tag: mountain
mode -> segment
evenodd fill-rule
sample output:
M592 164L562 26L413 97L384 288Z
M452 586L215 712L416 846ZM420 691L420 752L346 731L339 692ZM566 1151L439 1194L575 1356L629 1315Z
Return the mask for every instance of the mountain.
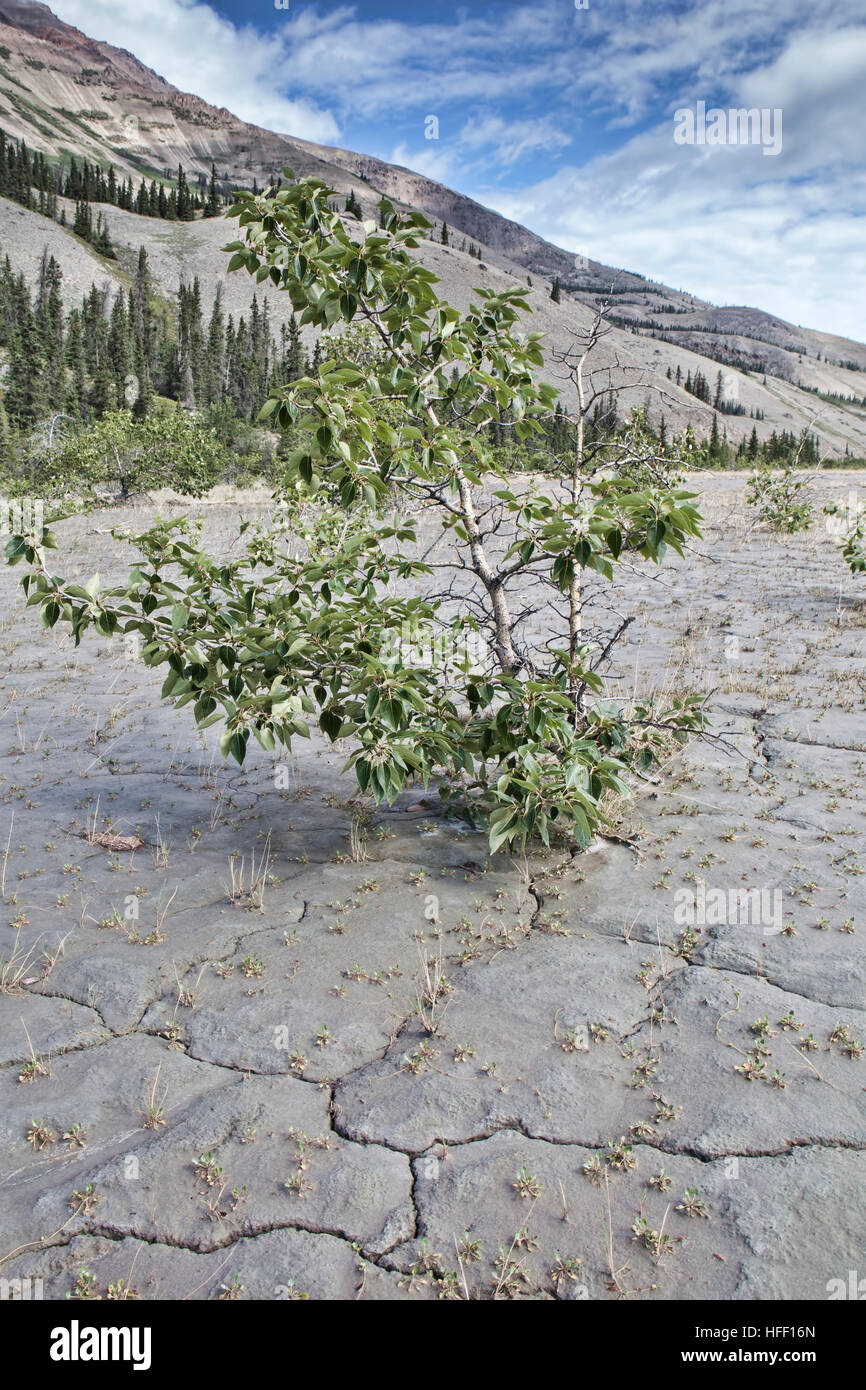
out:
M572 332L586 326L599 295L610 295L612 331L597 353L597 361L614 372L614 380L638 380L626 399L646 405L655 418L662 408L673 432L691 422L699 436L708 433L715 413L667 377L701 372L713 388L721 369L725 396L745 408L745 415L726 415L721 422L733 442L757 427L759 436L811 427L829 454L866 456L866 345L787 323L750 306L718 307L627 270L579 259L516 223L429 178L371 156L316 144L260 128L169 84L130 53L93 39L57 18L47 6L26 0L0 0L0 127L50 157L76 155L114 165L124 176L162 178L182 163L188 174L209 176L212 162L222 180L248 186L268 183L287 164L299 175L319 175L344 197L352 191L369 217L383 193L399 206L420 209L435 223L448 223L450 246L431 239L418 254L441 278L440 294L464 309L477 285L497 288L531 279L531 328L547 334L549 348L564 349ZM206 304L220 285L229 312L245 312L252 289L245 277L227 277L221 248L233 233L222 219L173 224L107 206L103 209L118 256L117 265L104 261L68 229L0 198L0 251L32 281L45 245L63 268L65 292L85 292L92 282L126 284L140 245L145 245L159 290L168 297L197 274ZM290 311L282 296L264 288L277 323ZM548 296L554 276L563 284L562 303L554 304ZM481 262L467 254L469 245L481 248ZM551 362L547 375L558 385L558 368Z

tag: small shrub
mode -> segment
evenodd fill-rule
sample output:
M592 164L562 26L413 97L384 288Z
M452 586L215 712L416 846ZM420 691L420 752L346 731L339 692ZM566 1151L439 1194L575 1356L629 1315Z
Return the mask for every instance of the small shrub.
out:
M759 520L769 526L772 530L786 534L793 534L808 529L812 524L814 513L814 505L805 492L813 476L791 466L787 466L780 471L776 471L769 465L762 465L756 469L747 493L747 502L757 510Z

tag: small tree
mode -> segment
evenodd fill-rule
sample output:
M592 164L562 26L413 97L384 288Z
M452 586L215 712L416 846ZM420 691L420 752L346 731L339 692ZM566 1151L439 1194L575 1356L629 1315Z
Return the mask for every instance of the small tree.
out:
M811 446L811 435L805 428L793 457L789 455L781 469L773 467L774 460L785 451L773 432L767 453L756 463L751 482L746 494L748 503L755 509L758 519L772 530L787 534L793 534L810 528L814 518L814 504L809 494L809 488L815 477L815 471L808 471L800 465L807 445ZM809 457L814 459L813 445Z
M47 492L60 491L72 485L81 495L99 498L114 494L124 501L134 493L157 487L169 487L187 495L199 496L213 486L231 458L214 431L181 409L175 408L160 414L147 414L143 418L126 410L109 412L84 432L67 438L41 469L39 483Z
M204 214L207 217L219 216L222 200L220 194L215 165L216 164L212 163L211 171L208 189L208 195L205 207Z
M559 277L555 276L550 293L550 300L558 305L561 301L561 286Z
M6 555L31 567L22 584L47 625L68 621L78 641L91 623L102 633L138 631L146 664L169 667L162 694L178 707L191 704L199 728L222 721L221 750L242 761L251 735L267 750L308 735L311 716L328 739L352 741L348 764L375 800L392 799L409 781L437 779L441 793L470 818L486 818L492 850L561 828L585 845L604 816L603 799L625 793L628 767L644 768L703 723L697 696L674 700L669 708L613 698L557 610L577 574L588 570L609 579L623 552L658 561L700 532L691 494L668 484L601 470L573 500L525 478L513 487L496 464L487 441L487 425L506 411L520 440L543 432L557 393L535 377L543 362L539 336L517 332L525 289L477 290L478 300L463 314L436 297L433 274L411 255L431 225L419 213L400 215L383 199L380 227L365 221L355 241L328 204L334 192L317 179L304 179L263 195L241 192L235 207L244 238L231 244L229 268L270 280L288 295L301 323L324 329L359 321L381 345L358 365L335 348L314 374L275 392L262 412L296 437L278 495L293 540L290 552L277 526L254 533L230 562L215 559L188 541L186 522L161 522L132 539L141 556L126 585L100 594L96 580L81 589L48 573L44 553L55 537L13 536ZM432 569L417 543L417 516L439 523L454 551L443 589L431 584ZM401 597L393 581L426 581L427 597ZM418 659L418 642L435 638L442 659ZM532 633L540 602L549 631L540 648Z

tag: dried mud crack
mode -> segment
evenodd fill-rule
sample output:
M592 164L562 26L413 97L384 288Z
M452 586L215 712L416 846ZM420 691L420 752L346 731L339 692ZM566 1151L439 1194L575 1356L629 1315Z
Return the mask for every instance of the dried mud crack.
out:
M852 584L842 611L830 540L816 531L783 543L745 525L740 479L704 477L709 556L671 564L668 585L648 590L637 570L622 580L622 605L639 614L624 640L649 680L715 691L710 713L721 740L693 743L613 817L585 854L567 847L488 857L485 836L460 828L410 793L391 808L364 807L366 839L351 841L357 789L341 771L344 755L316 741L296 752L280 787L269 758L257 752L238 773L159 703L152 673L129 670L104 639L90 638L76 654L60 636L38 637L10 594L4 640L18 644L6 698L18 737L0 757L0 843L7 845L0 953L19 973L0 995L0 1268L4 1277L42 1276L47 1298L66 1299L87 1268L100 1288L128 1279L142 1298L258 1297L365 1298L825 1298L827 1281L857 1266L865 1236L861 1194L866 1143L866 844L862 604ZM689 919L689 903L741 901L755 911L746 921ZM100 829L145 842L136 850L101 848L80 838L97 815ZM675 1237L674 1253L658 1262L639 1235L642 1221ZM124 568L109 536L86 540L104 575ZM235 520L228 506L208 514L209 540L228 544ZM86 749L95 723L112 731L110 755L93 762ZM111 692L96 687L97 654L116 665Z

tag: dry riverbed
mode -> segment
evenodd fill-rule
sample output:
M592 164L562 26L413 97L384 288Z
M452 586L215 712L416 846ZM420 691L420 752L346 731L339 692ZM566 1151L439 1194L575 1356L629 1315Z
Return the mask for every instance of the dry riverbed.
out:
M636 847L602 838L583 856L564 850L489 859L484 835L463 832L430 797L411 792L361 825L340 754L316 739L279 766L257 749L242 770L218 757L215 729L202 736L158 699L162 675L137 665L122 642L90 634L77 652L59 629L46 635L20 601L20 570L3 568L0 829L2 871L0 1060L0 1278L42 1278L46 1297L133 1290L142 1299L430 1297L827 1299L827 1282L864 1267L866 960L864 636L866 581L849 576L821 515L808 535L779 540L751 524L742 475L701 478L708 529L697 556L624 576L617 602L637 614L621 664L622 678L707 689L719 743L693 742L659 784L641 783L617 833L640 833ZM108 528L148 521L151 506L105 512L61 524L58 571L120 576L129 559ZM206 537L225 545L238 514L235 498L207 506ZM863 474L822 474L819 497L866 493Z

